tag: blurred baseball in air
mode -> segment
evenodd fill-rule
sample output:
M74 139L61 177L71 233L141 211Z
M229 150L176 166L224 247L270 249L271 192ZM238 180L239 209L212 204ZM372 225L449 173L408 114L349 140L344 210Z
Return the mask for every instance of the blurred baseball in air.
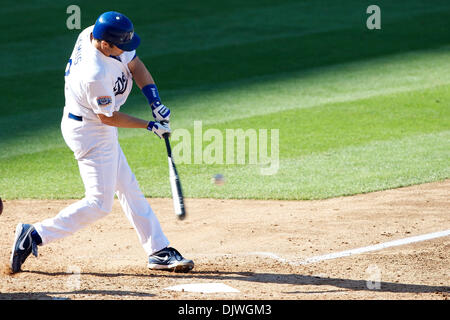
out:
M225 179L223 175L221 174L215 174L213 178L212 177L212 182L216 185L223 185L225 183Z

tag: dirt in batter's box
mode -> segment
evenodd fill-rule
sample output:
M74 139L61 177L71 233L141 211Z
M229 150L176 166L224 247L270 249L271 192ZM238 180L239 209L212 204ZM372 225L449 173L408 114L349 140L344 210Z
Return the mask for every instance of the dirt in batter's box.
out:
M0 299L291 299L448 299L450 288L450 237L446 236L349 256L303 264L309 258L450 229L450 180L442 182L433 183L368 194L317 201L275 201L186 199L188 218L183 221L177 220L173 212L172 199L148 199L172 245L188 258L194 259L196 265L192 272L185 274L151 271L146 268L146 256L138 241L136 234L116 202L110 215L70 237L39 248L39 258L29 256L20 274L9 275L7 266L17 222L34 223L52 216L75 200L56 201L14 200L4 199L4 209L0 225L1 239L0 246L3 269L0 275ZM188 286L182 291L166 290L171 286L201 283L226 285L240 292L214 293L189 292Z

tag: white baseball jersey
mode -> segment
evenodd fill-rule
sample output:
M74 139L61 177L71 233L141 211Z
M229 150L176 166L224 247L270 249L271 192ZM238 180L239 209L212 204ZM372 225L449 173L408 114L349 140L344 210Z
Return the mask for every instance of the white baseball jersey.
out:
M68 111L75 115L92 120L99 120L96 114L103 114L110 117L114 111L119 111L120 107L124 104L132 88L133 82L131 73L127 65L136 55L135 51L125 52L121 55L117 57L108 57L95 48L90 37L94 26L90 26L82 31L77 40L69 61L66 68L65 77L65 100Z

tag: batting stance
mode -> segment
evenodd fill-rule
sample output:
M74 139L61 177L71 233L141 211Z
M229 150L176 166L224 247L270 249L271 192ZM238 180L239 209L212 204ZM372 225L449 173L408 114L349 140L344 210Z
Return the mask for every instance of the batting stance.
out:
M87 28L80 33L65 71L65 105L61 126L62 134L67 145L74 153L85 188L85 198L65 208L54 217L32 225L19 223L16 228L15 239L10 261L12 272L19 272L23 263L32 252L37 257L37 246L47 244L72 234L108 214L112 209L115 194L117 195L124 213L136 231L139 239L148 256L148 268L153 269L172 270L185 272L191 270L194 265L193 261L186 259L174 248L168 247L169 242L162 230L158 220L140 189L137 181L128 164L119 144L117 127L128 128L143 128L151 131L161 138L163 134L170 133L169 122L170 110L161 103L157 88L151 75L146 67L136 54L136 49L140 43L140 38L134 31L133 23L123 14L116 12L106 12L99 17L94 25ZM142 91L151 106L154 122L133 117L119 111L121 106L125 103L132 88L133 79Z

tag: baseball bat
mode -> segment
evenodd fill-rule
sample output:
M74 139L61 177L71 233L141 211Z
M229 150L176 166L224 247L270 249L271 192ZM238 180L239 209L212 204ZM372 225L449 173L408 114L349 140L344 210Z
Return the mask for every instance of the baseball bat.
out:
M167 133L163 135L165 142L168 156L169 172L169 178L170 182L175 213L178 219L182 220L186 217L186 213L185 208L181 185L178 173L176 167L172 158L172 154L171 147L169 140L169 135Z

